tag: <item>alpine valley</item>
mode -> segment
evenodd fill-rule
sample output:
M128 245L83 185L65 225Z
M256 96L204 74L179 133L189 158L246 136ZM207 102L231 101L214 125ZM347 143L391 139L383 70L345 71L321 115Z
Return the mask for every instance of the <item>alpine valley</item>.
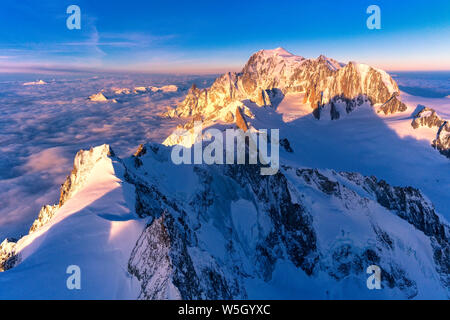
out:
M191 86L182 102L160 114L160 122L176 119L182 123L161 143L151 141L136 147L136 152L128 157L119 157L114 151L114 145L101 145L76 153L73 169L61 187L59 203L43 207L26 235L18 239L4 239L0 247L0 299L450 299L450 285L450 149L449 98L441 98L438 103L428 104L400 91L395 81L384 71L357 62L342 63L324 56L309 60L278 48L254 53L239 73L227 73L217 78L209 88ZM260 175L260 165L174 164L170 158L173 145L184 143L187 148L210 138L194 132L194 121L202 121L204 129L215 128L222 132L232 127L257 133L262 129L280 129L280 167L275 175ZM110 96L92 93L91 103L121 104L121 97L148 91L164 93L177 91L175 86L161 88L117 91ZM368 290L366 269L373 264L381 268L381 289ZM66 269L72 265L80 266L81 290L68 290ZM181 138L187 134L192 138L188 143Z

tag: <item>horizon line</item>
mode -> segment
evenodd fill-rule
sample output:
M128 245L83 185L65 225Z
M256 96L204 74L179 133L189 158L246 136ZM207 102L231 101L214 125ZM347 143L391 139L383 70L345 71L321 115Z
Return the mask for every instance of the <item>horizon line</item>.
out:
M61 75L97 73L118 74L142 74L165 75L218 75L230 72L234 72L239 73L243 68L228 68L224 67L202 68L188 70L184 70L181 68L178 70L136 70L135 68L123 69L86 67L76 68L57 68L59 67L51 68L45 67L41 68L37 67L25 68L4 68L0 67L0 74L36 74ZM450 69L395 69L374 67L374 66L368 64L369 66L380 69L390 73L413 72L450 72Z

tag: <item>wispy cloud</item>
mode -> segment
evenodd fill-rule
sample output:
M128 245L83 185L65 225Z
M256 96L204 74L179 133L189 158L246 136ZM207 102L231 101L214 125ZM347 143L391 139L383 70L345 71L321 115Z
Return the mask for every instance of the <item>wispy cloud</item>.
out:
M150 47L153 45L159 44L167 40L175 38L177 36L173 35L157 36L148 34L140 33L98 33L96 29L92 34L90 39L85 41L69 42L61 43L62 46L85 46L126 47L124 48L132 47L136 47L143 48Z
M89 31L85 37L75 41L58 42L42 44L43 43L28 43L20 47L14 48L0 48L0 72L22 72L18 70L30 70L37 71L39 68L46 72L50 69L57 71L63 69L98 69L104 68L107 64L104 59L114 59L114 51L121 50L123 56L127 56L131 57L157 48L176 38L176 35L155 35L147 33L129 32L99 32L95 24L91 22L86 27ZM124 66L130 63L124 62ZM90 19L90 21L95 21L95 19Z

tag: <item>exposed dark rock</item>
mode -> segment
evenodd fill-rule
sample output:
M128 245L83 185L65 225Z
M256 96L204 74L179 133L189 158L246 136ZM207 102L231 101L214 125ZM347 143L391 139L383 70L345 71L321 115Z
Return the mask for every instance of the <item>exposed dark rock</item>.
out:
M281 138L279 142L280 146L282 146L287 152L292 153L293 151L293 149L291 148L289 140L286 138Z
M415 115L411 125L415 129L416 129L422 126L426 126L430 128L434 127L439 128L443 125L445 121L438 116L434 109L429 108L422 106L423 108L418 112Z
M1 243L0 244L0 272L2 272L10 269L20 262L20 255L16 254L16 241L13 239L6 239Z
M235 115L236 119L236 123L237 127L245 132L248 130L248 126L246 121L241 112L241 110L238 106L236 109Z
M414 115L413 114L414 118L411 124L414 129L418 129L420 127L437 128L436 138L432 142L432 146L436 149L443 155L450 159L450 125L447 120L442 119L436 112L434 109L419 105L418 106Z
M407 108L405 104L401 102L398 98L398 93L394 93L389 99L389 100L382 105L379 109L379 113L381 110L385 115L392 114L397 112L401 112L406 111Z

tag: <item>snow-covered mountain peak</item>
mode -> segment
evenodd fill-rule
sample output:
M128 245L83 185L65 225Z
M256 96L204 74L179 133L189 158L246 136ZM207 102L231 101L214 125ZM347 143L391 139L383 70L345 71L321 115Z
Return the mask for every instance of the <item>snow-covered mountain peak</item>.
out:
M326 57L327 56L321 55L316 59L321 62L325 62L331 70L335 71L341 69L341 68L346 65L343 63L341 63L334 59Z
M75 156L73 169L61 186L60 193L60 198L58 204L52 205L44 205L29 230L29 234L33 233L49 223L61 207L81 190L85 187L89 180L92 176L92 172L97 168L102 167L106 168L112 166L112 161L111 157L114 157L114 153L109 145L104 144L88 150L80 150ZM98 183L102 178L98 177L96 182Z
M267 56L272 56L277 55L286 58L294 57L297 56L289 52L285 49L281 47L277 47L279 48L271 49L264 49L257 52L256 54L261 54ZM299 57L298 55L297 57Z
M110 99L106 97L103 93L104 92L100 92L96 94L94 94L88 97L88 100L94 102L106 102L110 101L114 103L118 102L114 99Z
M293 54L289 52L285 49L282 47L278 47L274 49L268 49L268 50L266 49L267 52L271 52L271 51L276 53L278 54L292 56Z
M268 50L264 49L257 52L252 55L249 59L247 63L242 72L250 72L254 71L257 72L264 68L271 67L273 68L272 73L282 72L281 67L286 66L284 67L294 68L302 63L305 58L293 54L289 52L283 48L279 47L279 48ZM279 66L279 68L275 67Z
M37 85L43 85L47 84L46 82L42 80L38 80L38 81L29 82L23 83L24 86Z
M448 120L444 119L440 116L437 113L434 109L419 105L417 108L416 112L413 116L414 118L411 124L414 129L417 129L421 127L427 127L431 129L435 130L436 134L435 138L432 142L432 146L439 151L444 155L450 158L450 125Z
M173 117L199 116L204 119L216 119L221 110L229 109L229 105L238 102L245 104L254 103L258 106L271 106L275 108L286 94L302 94L304 104L310 105L310 111L317 119L324 118L338 119L364 104L380 107L379 111L389 114L407 110L405 105L398 99L399 91L394 80L384 71L366 65L351 62L346 65L335 60L322 55L315 59L307 59L292 54L281 48L270 50L261 50L251 56L240 73L227 73L217 78L210 88L204 89L192 88L182 103L175 109L169 110L166 115ZM225 118L219 119L227 122Z
M229 72L217 78L210 88L201 89L193 85L183 101L175 108L170 108L162 115L170 117L193 117L203 121L204 127L218 123L235 124L238 117L235 110L242 110L246 119L256 130L261 123L265 123L262 128L267 127L267 122L280 129L284 123L277 123L277 114L283 114L283 119L294 119L311 115L320 120L337 120L345 117L357 109L365 110L368 116L375 120L396 113L408 112L408 108L402 99L398 85L388 73L383 70L365 64L352 61L344 64L322 55L314 59L306 59L292 54L281 48L270 50L261 50L252 55L240 73ZM436 137L431 144L443 154L448 156L450 148L449 124L442 122ZM278 108L287 96L295 96L297 108ZM169 145L179 143L178 134L174 133L163 143ZM254 109L256 107L272 107L262 109L262 113ZM189 122L185 128L189 130L193 127Z
M110 161L109 157L114 156L114 152L109 145L105 144L88 150L80 150L75 157L74 162L74 167L71 173L61 187L61 193L59 205L63 205L66 201L79 191L85 184L90 173L97 164L103 161L111 162Z

